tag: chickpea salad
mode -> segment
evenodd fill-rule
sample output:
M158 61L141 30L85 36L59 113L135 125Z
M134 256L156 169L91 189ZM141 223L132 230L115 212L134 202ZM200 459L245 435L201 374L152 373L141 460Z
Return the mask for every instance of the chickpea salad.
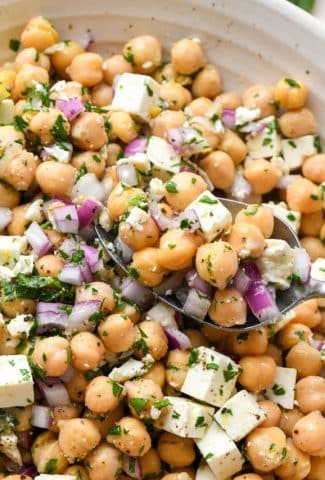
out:
M256 84L241 92L224 90L217 67L208 63L198 38L183 38L175 43L165 58L159 40L147 34L130 39L121 51L105 59L94 51L92 43L60 39L55 27L42 16L31 18L18 39L9 40L16 57L0 65L0 478L6 480L325 480L325 302L311 299L281 316L276 303L277 291L289 288L292 282L307 284L311 279L325 281L325 229L324 222L325 160L317 130L317 122L308 106L308 87L297 78L284 77L275 84ZM284 241L272 237L275 216L286 222L301 238L302 248L292 248ZM226 331L192 321L152 295L153 290L162 295L176 294L189 317L206 318ZM109 248L121 257L128 274L115 264L96 238L95 224L114 236ZM239 333L226 328L245 325L248 311L265 324L277 317L270 325ZM249 203L234 218L222 202L222 197Z

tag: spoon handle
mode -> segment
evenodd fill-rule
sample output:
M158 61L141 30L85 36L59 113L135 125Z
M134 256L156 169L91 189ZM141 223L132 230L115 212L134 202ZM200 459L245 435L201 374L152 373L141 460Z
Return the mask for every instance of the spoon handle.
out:
M316 298L325 297L325 282L318 281L314 280L311 280L310 284L307 286L304 294L304 298L302 298L302 301L308 299Z

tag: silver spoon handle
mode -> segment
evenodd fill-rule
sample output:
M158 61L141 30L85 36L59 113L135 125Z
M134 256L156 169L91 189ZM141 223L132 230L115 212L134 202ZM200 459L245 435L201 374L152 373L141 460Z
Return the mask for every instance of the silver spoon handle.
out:
M314 280L311 280L310 284L305 287L306 288L303 300L315 298L325 297L325 282L318 281Z

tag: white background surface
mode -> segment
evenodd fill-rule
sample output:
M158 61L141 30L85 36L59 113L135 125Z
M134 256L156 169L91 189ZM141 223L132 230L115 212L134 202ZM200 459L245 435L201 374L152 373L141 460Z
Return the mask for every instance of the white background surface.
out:
M320 19L325 23L325 0L316 0L316 5L314 11L314 15L318 17Z

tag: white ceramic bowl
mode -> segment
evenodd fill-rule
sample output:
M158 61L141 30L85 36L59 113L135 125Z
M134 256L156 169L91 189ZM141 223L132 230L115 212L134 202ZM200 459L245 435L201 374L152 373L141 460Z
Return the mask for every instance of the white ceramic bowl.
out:
M321 134L325 137L325 96L324 92L325 64L323 60L325 49L325 29L319 21L284 0L24 0L0 0L0 61L10 57L8 46L9 38L18 37L22 27L31 16L42 14L51 20L62 35L63 39L83 39L88 28L93 32L97 44L96 49L105 55L117 52L121 44L134 35L148 33L157 35L165 47L169 47L175 40L185 36L195 36L201 39L208 57L220 69L226 88L236 88L242 91L247 84L262 82L273 82L281 76L297 76L308 83L311 92L310 104L319 122Z

